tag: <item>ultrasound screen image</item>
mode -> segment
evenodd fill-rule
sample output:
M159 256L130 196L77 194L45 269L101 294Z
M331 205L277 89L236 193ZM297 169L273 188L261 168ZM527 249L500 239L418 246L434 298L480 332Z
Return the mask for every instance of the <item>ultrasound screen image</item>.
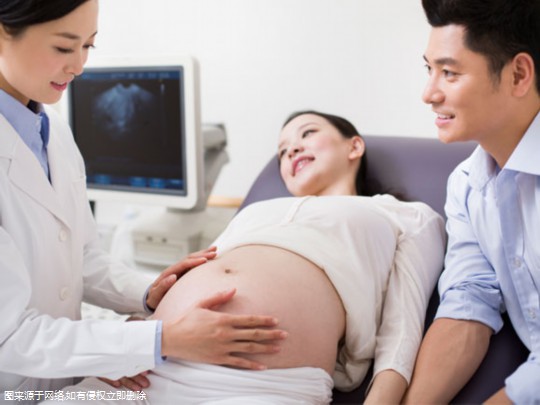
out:
M183 111L183 83L181 70L129 68L119 69L113 68L107 69L89 68L70 85L71 108L71 123L76 141L85 161L89 187L108 189L124 189L186 195L184 144L185 134Z
M148 130L155 130L159 128L159 120L150 120L146 117L157 117L159 110L158 105L160 98L163 89L160 89L160 95L155 95L141 87L140 85L132 83L119 83L97 96L93 101L91 108L92 117L101 132L107 133L116 140L129 137L129 134L134 134L139 130L145 132L152 133ZM148 128L151 126L155 128Z

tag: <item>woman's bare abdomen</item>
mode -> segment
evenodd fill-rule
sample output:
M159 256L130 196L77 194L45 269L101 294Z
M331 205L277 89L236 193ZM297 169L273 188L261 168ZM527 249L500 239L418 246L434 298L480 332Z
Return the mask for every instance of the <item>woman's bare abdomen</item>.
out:
M338 343L344 332L345 324L345 313L339 296L324 272L314 264L302 257L284 249L260 245L249 245L234 249L203 265L192 270L180 278L163 299L156 310L153 319L173 320L195 303L217 292L236 287L237 293L231 301L216 310L234 314L267 315L275 316L279 321L278 327L289 332L288 338L279 343L282 349L276 354L246 356L265 364L270 368L284 368L308 366L323 368L331 375L334 370L338 347Z

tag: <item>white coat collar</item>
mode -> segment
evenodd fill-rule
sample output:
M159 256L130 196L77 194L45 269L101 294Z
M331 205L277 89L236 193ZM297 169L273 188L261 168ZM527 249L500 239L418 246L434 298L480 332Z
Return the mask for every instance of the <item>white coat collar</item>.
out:
M11 161L8 166L7 173L10 180L13 184L27 194L39 204L43 206L67 226L70 226L64 214L63 199L68 197L64 193L51 185L46 176L37 159L8 122L3 115L0 115L0 158L6 158ZM65 184L61 178L68 175L54 164L55 170L51 166L51 177L53 185L60 184ZM52 133L49 149L50 161L55 154L59 159L63 159L58 152L58 143L54 140L55 136Z

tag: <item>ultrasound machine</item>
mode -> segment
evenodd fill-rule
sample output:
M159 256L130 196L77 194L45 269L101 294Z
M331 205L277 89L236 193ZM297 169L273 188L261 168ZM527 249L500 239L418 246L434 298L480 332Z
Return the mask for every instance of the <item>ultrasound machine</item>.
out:
M132 204L164 207L162 211L138 217L131 229L134 260L139 263L166 267L199 248L204 222L204 212L209 195L222 168L228 161L226 150L226 133L223 125L201 125L198 64L193 57L174 57L132 58L110 58L93 61L70 85L65 107L73 133L86 165L88 195L91 202L97 205L108 200Z

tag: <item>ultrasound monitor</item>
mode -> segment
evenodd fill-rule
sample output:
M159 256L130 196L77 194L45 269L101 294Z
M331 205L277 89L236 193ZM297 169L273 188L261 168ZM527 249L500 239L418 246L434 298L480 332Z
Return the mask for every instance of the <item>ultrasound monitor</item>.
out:
M131 205L155 205L167 208L163 212L139 215L132 231L135 262L163 266L170 265L191 252L198 250L204 223L203 212L210 192L222 167L227 161L225 128L220 125L201 125L200 118L198 68L195 60L189 57L155 58L150 59L130 58L108 58L93 62L70 85L65 106L76 142L85 161L89 199L99 204L106 201L114 201Z
M68 106L69 118L76 142L84 158L86 169L89 198L95 201L123 201L135 204L149 204L184 209L195 209L205 204L203 169L204 154L200 119L198 71L195 61L188 57L177 57L146 60L125 58L121 59L112 58L95 62L71 83L68 93Z

